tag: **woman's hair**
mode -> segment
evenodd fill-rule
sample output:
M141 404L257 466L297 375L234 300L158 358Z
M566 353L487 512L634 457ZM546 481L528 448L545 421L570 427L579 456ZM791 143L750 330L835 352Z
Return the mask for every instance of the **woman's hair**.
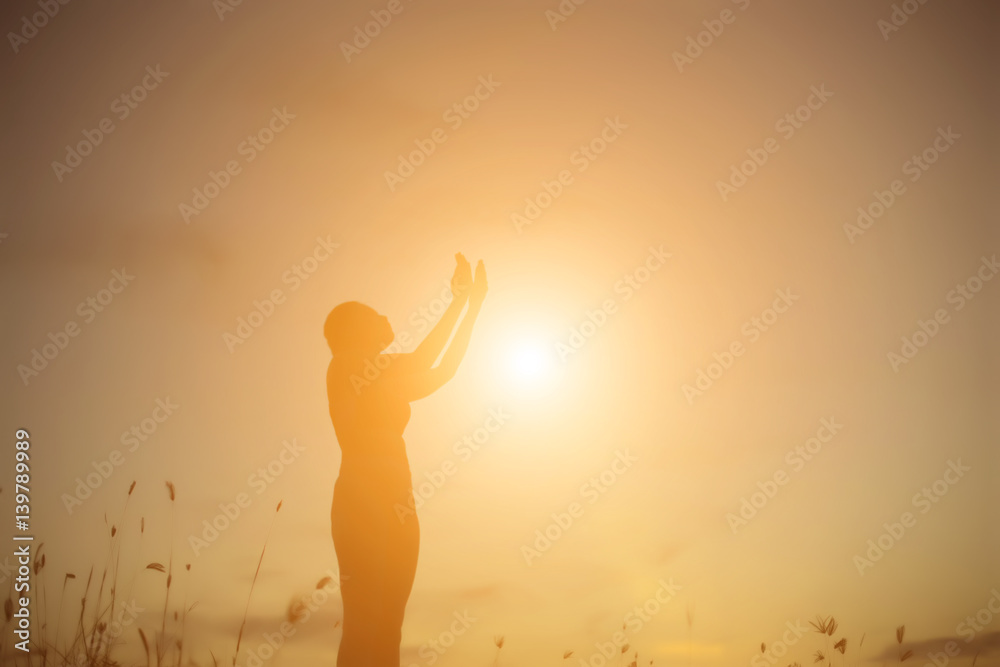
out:
M355 301L341 303L333 309L327 317L324 326L324 335L333 354L337 355L348 351L369 348L379 335L379 323L380 317L376 311L370 307Z

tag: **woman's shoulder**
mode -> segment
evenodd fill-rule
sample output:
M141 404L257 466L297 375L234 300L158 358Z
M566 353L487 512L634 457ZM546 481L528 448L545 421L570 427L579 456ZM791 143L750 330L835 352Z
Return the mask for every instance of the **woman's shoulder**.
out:
M350 388L351 384L351 378L357 376L356 369L356 365L343 358L334 357L329 363L326 378L328 392L332 398L336 394L341 394L345 388Z
M387 383L379 381L392 375L388 370L392 365L392 360L383 360L378 363L362 358L335 358L330 361L327 373L327 386L330 399L347 397L354 399L360 399L380 393Z

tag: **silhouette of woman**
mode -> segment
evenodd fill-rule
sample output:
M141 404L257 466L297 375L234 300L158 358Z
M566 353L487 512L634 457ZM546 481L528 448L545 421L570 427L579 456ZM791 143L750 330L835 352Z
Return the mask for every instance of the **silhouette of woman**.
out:
M410 402L430 395L453 377L467 349L473 327L488 289L483 261L478 262L474 282L469 262L459 252L451 286L454 298L440 320L412 354L383 354L395 336L386 318L367 306L356 302L340 303L328 316L323 330L333 356L326 375L331 418L342 454L340 473L335 484L331 515L332 535L339 564L344 615L337 667L399 667L401 631L405 608L415 576L419 543L419 526L413 509L412 481L402 435L410 416ZM439 364L434 366L467 302L469 307Z

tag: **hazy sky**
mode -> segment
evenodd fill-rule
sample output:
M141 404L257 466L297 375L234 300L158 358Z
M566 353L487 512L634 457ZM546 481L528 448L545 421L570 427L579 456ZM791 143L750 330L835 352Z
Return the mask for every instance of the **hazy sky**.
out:
M244 649L278 630L288 605L336 567L328 513L340 458L326 404L324 317L340 301L361 300L388 316L402 342L427 333L458 252L486 263L491 288L465 360L453 382L413 407L406 438L415 487L438 480L420 508L421 557L404 627L404 665L491 665L502 634L501 665L588 661L622 629L644 664L761 665L760 646L795 639L781 666L848 637L848 655L897 660L895 628L903 623L918 666L952 636L961 650L951 665L997 661L1000 576L1000 436L997 337L1000 314L996 184L996 8L985 2L610 2L403 0L390 2L68 2L33 32L36 3L19 0L4 5L0 275L3 304L3 433L32 432L32 530L45 543L49 605L70 571L77 601L90 566L104 567L109 523L121 527L123 571L142 614L121 636L123 659L141 654L136 628L159 629L164 575L141 567L174 558L172 604L197 601L186 630L186 651L201 664L230 659L260 550L275 519L250 609ZM334 594L266 664L330 664L339 638L340 601ZM192 540L243 493L250 502L216 539L195 549ZM786 630L830 614L841 624L831 639ZM75 488L110 461L112 471L86 499ZM431 645L454 627L464 631L442 655ZM2 481L4 511L14 511L10 482ZM121 511L131 481L138 482L123 520ZM982 610L970 638L961 624Z

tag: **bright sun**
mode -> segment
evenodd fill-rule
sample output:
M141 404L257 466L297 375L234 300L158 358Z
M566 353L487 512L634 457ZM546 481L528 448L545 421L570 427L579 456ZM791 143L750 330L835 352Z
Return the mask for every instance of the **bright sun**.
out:
M538 345L521 344L512 351L511 356L512 372L517 376L526 380L536 380L545 374L549 362L544 351Z
M530 340L519 340L509 345L504 361L504 365L509 380L520 389L534 393L549 389L555 378L555 353L551 345L547 345L543 342Z

